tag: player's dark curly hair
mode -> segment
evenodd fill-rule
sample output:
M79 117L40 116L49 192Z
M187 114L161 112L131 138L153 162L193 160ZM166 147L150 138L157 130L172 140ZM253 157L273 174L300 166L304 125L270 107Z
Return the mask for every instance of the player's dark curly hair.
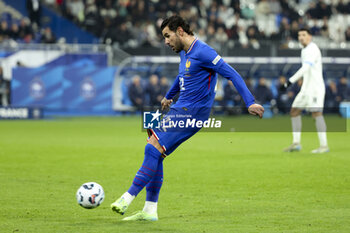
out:
M179 26L180 27L186 32L186 33L190 35L194 35L191 29L190 28L189 24L181 17L177 15L175 15L170 17L169 17L165 19L164 20L161 25L161 29L163 32L163 29L167 26L168 26L170 30L175 32Z
M312 35L310 29L303 27L304 28L300 28L298 31L298 32L303 31L307 32L309 35Z

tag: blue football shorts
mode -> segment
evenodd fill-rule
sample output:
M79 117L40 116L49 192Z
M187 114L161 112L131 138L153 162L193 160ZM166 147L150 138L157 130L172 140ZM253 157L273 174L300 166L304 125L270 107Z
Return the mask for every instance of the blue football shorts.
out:
M202 108L190 109L183 107L179 108L171 108L169 112L162 119L160 128L148 129L148 136L154 135L157 140L164 150L163 157L170 155L179 145L191 137L199 131L202 127L196 127L194 119L203 121L207 120L210 114L210 108ZM173 121L175 123L169 123Z

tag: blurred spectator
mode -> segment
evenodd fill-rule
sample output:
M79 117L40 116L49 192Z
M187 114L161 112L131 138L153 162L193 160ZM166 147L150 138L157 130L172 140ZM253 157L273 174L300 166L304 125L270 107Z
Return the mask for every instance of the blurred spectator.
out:
M8 29L8 24L6 20L2 20L4 21L1 21L0 30L0 38L1 38L0 40L5 40L10 38L10 34L11 34L9 27Z
M221 5L220 7L219 5L218 18L222 20L223 22L232 17L233 17L234 12L233 8L228 7L225 5Z
M41 13L41 5L40 0L26 0L27 5L26 3L27 11L28 15L31 22L36 24L37 27L40 27L41 25L40 21Z
M169 89L170 88L168 78L166 76L162 76L160 80L161 93L162 97L166 97L165 96Z
M347 4L343 1L345 0L339 0L339 1L336 7L337 12L341 14L350 14L350 2L347 3Z
M329 34L328 19L326 18L323 19L323 24L320 30L320 35L326 38L329 38Z
M206 42L207 42L207 37L206 33L204 29L199 29L196 34L196 35L201 41Z
M227 33L230 40L239 40L238 27L238 26L239 25L236 24L232 25L232 27L226 30Z
M343 101L348 100L350 99L350 90L348 84L347 78L345 77L341 77L337 86L338 93L337 97L338 95L339 102Z
M43 30L41 36L41 43L45 43L47 44L54 43L56 42L56 38L53 34L51 30L51 28L47 27L44 29Z
M319 35L321 30L320 26L318 24L316 19L313 20L313 25L310 29L311 34L314 35Z
M252 79L248 77L249 78L247 78L244 80L246 85L250 91L251 92L253 92L253 86Z
M1 66L0 69L0 106L7 106L9 105L10 97L10 82L5 80L4 81L3 74L3 70Z
M14 39L15 40L19 39L20 34L19 33L19 28L17 24L15 23L13 23L11 27L10 34L10 38Z
M208 44L216 49L218 49L219 45L216 41L215 39L216 33L216 32L215 28L213 24L212 24L208 26L207 31L207 42Z
M224 95L222 105L226 111L228 104L229 106L230 102L234 105L232 106L240 106L241 104L242 99L240 95L239 94L231 81L227 81L226 85L224 87Z
M263 77L261 77L257 86L254 91L255 99L256 97L256 102L262 105L268 103L272 100L272 94L269 87L267 86L266 79Z
M289 90L285 91L281 91L281 85L285 85L283 84L286 83L286 77L284 76L280 76L278 82L279 80L277 91L278 89L277 100L276 102L279 112L284 113L288 113L292 103L294 95L295 95L293 91Z
M266 16L270 13L270 6L268 0L260 0L257 4L255 15L256 13L257 17L261 17Z
M336 82L332 80L333 81L330 81L326 89L325 102L325 112L335 113L339 112L339 108L340 98L338 95Z
M249 43L250 46L255 49L259 49L260 48L259 39L261 39L261 36L259 31L258 28L255 23L253 24L247 28L247 32L246 32Z
M331 8L332 7L328 5L323 1L325 0L319 0L316 8L316 17L317 19L321 19L325 18L329 19L332 13Z
M144 92L143 88L141 84L141 80L140 76L136 75L132 78L132 82L128 90L129 97L134 106L139 110L141 110L143 109L144 101Z
M297 21L295 20L291 23L290 34L291 39L296 41L298 40L298 36L299 26Z
M159 83L159 79L157 75L155 74L154 74L149 77L149 81L146 88L146 94L147 96L148 94L150 107L155 108L153 107L159 106L162 99L161 91L161 87Z
M288 18L284 17L283 17L281 21L280 29L277 38L281 40L286 41L290 40L292 38L291 31L291 26L290 26Z
M307 14L308 18L314 19L318 18L319 13L318 12L317 6L315 2L310 2L310 4L307 11L306 12L306 16Z
M85 8L84 4L82 0L67 0L66 3L66 13L69 19L70 19L78 23L83 22L84 20L84 8Z
M346 41L350 41L350 26L346 29L345 33L345 37Z
M110 44L116 41L117 28L116 27L113 23L109 18L104 18L103 21L103 31L101 32L101 36L103 39L103 43L108 44Z
M217 30L217 31L215 35L215 40L219 43L220 47L220 49L226 48L225 47L225 46L228 40L228 37L223 27L219 27Z
M101 22L101 17L98 11L98 9L94 1L95 0L88 0L86 3L85 11L85 15L84 26L86 29L87 30L93 33L94 35L99 36L102 31Z
M282 11L281 15L288 18L289 21L298 20L300 18L301 18L294 8L292 3L291 1L287 0L279 0Z
M104 18L107 17L111 19L112 20L116 18L117 14L117 12L113 4L112 0L105 0L104 5L101 7L100 12L100 16ZM88 3L92 4L93 0L88 0Z
M127 47L128 44L130 39L132 39L132 35L127 26L126 22L122 22L117 29L115 36L116 37L112 37L114 42L117 42L122 48Z
M25 41L31 40L32 36L33 36L33 32L31 27L29 19L25 18L22 18L19 25L19 38Z
M144 43L146 42L150 45L154 47L158 46L159 45L158 38L157 29L155 27L154 23L147 21L144 25L144 30L146 37L146 41L144 41Z

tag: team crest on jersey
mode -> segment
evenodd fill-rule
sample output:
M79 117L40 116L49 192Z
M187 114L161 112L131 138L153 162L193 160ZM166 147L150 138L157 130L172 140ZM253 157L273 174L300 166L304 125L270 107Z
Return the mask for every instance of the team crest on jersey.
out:
M188 59L187 58L186 65L186 70L187 72L191 64L191 61Z

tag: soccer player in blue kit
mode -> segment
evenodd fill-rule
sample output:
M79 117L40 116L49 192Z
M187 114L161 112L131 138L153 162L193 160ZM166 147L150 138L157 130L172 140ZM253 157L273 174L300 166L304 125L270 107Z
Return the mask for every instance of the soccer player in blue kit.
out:
M204 121L208 119L215 95L215 87L217 79L217 73L232 81L238 91L243 98L250 114L257 115L261 118L264 112L264 108L260 104L255 104L253 96L248 89L240 75L217 54L215 50L195 37L190 29L189 25L182 17L174 15L168 18L163 21L161 26L162 34L165 39L165 43L172 48L175 52L180 54L181 61L179 67L179 74L171 88L161 102L162 109L170 107L169 111L164 118L168 116L175 116L175 121L177 115L191 115L192 118L199 119ZM112 210L120 214L124 214L128 207L141 190L146 186L146 201L143 210L129 217L124 218L125 221L136 221L140 220L149 221L158 221L157 206L159 194L163 181L163 162L164 158L174 151L180 144L188 139L201 129L200 128L176 130L159 128L148 130L149 136L148 143L145 147L145 152L143 164L137 173L129 190L113 203L111 205ZM180 91L179 101L172 105L172 99Z

